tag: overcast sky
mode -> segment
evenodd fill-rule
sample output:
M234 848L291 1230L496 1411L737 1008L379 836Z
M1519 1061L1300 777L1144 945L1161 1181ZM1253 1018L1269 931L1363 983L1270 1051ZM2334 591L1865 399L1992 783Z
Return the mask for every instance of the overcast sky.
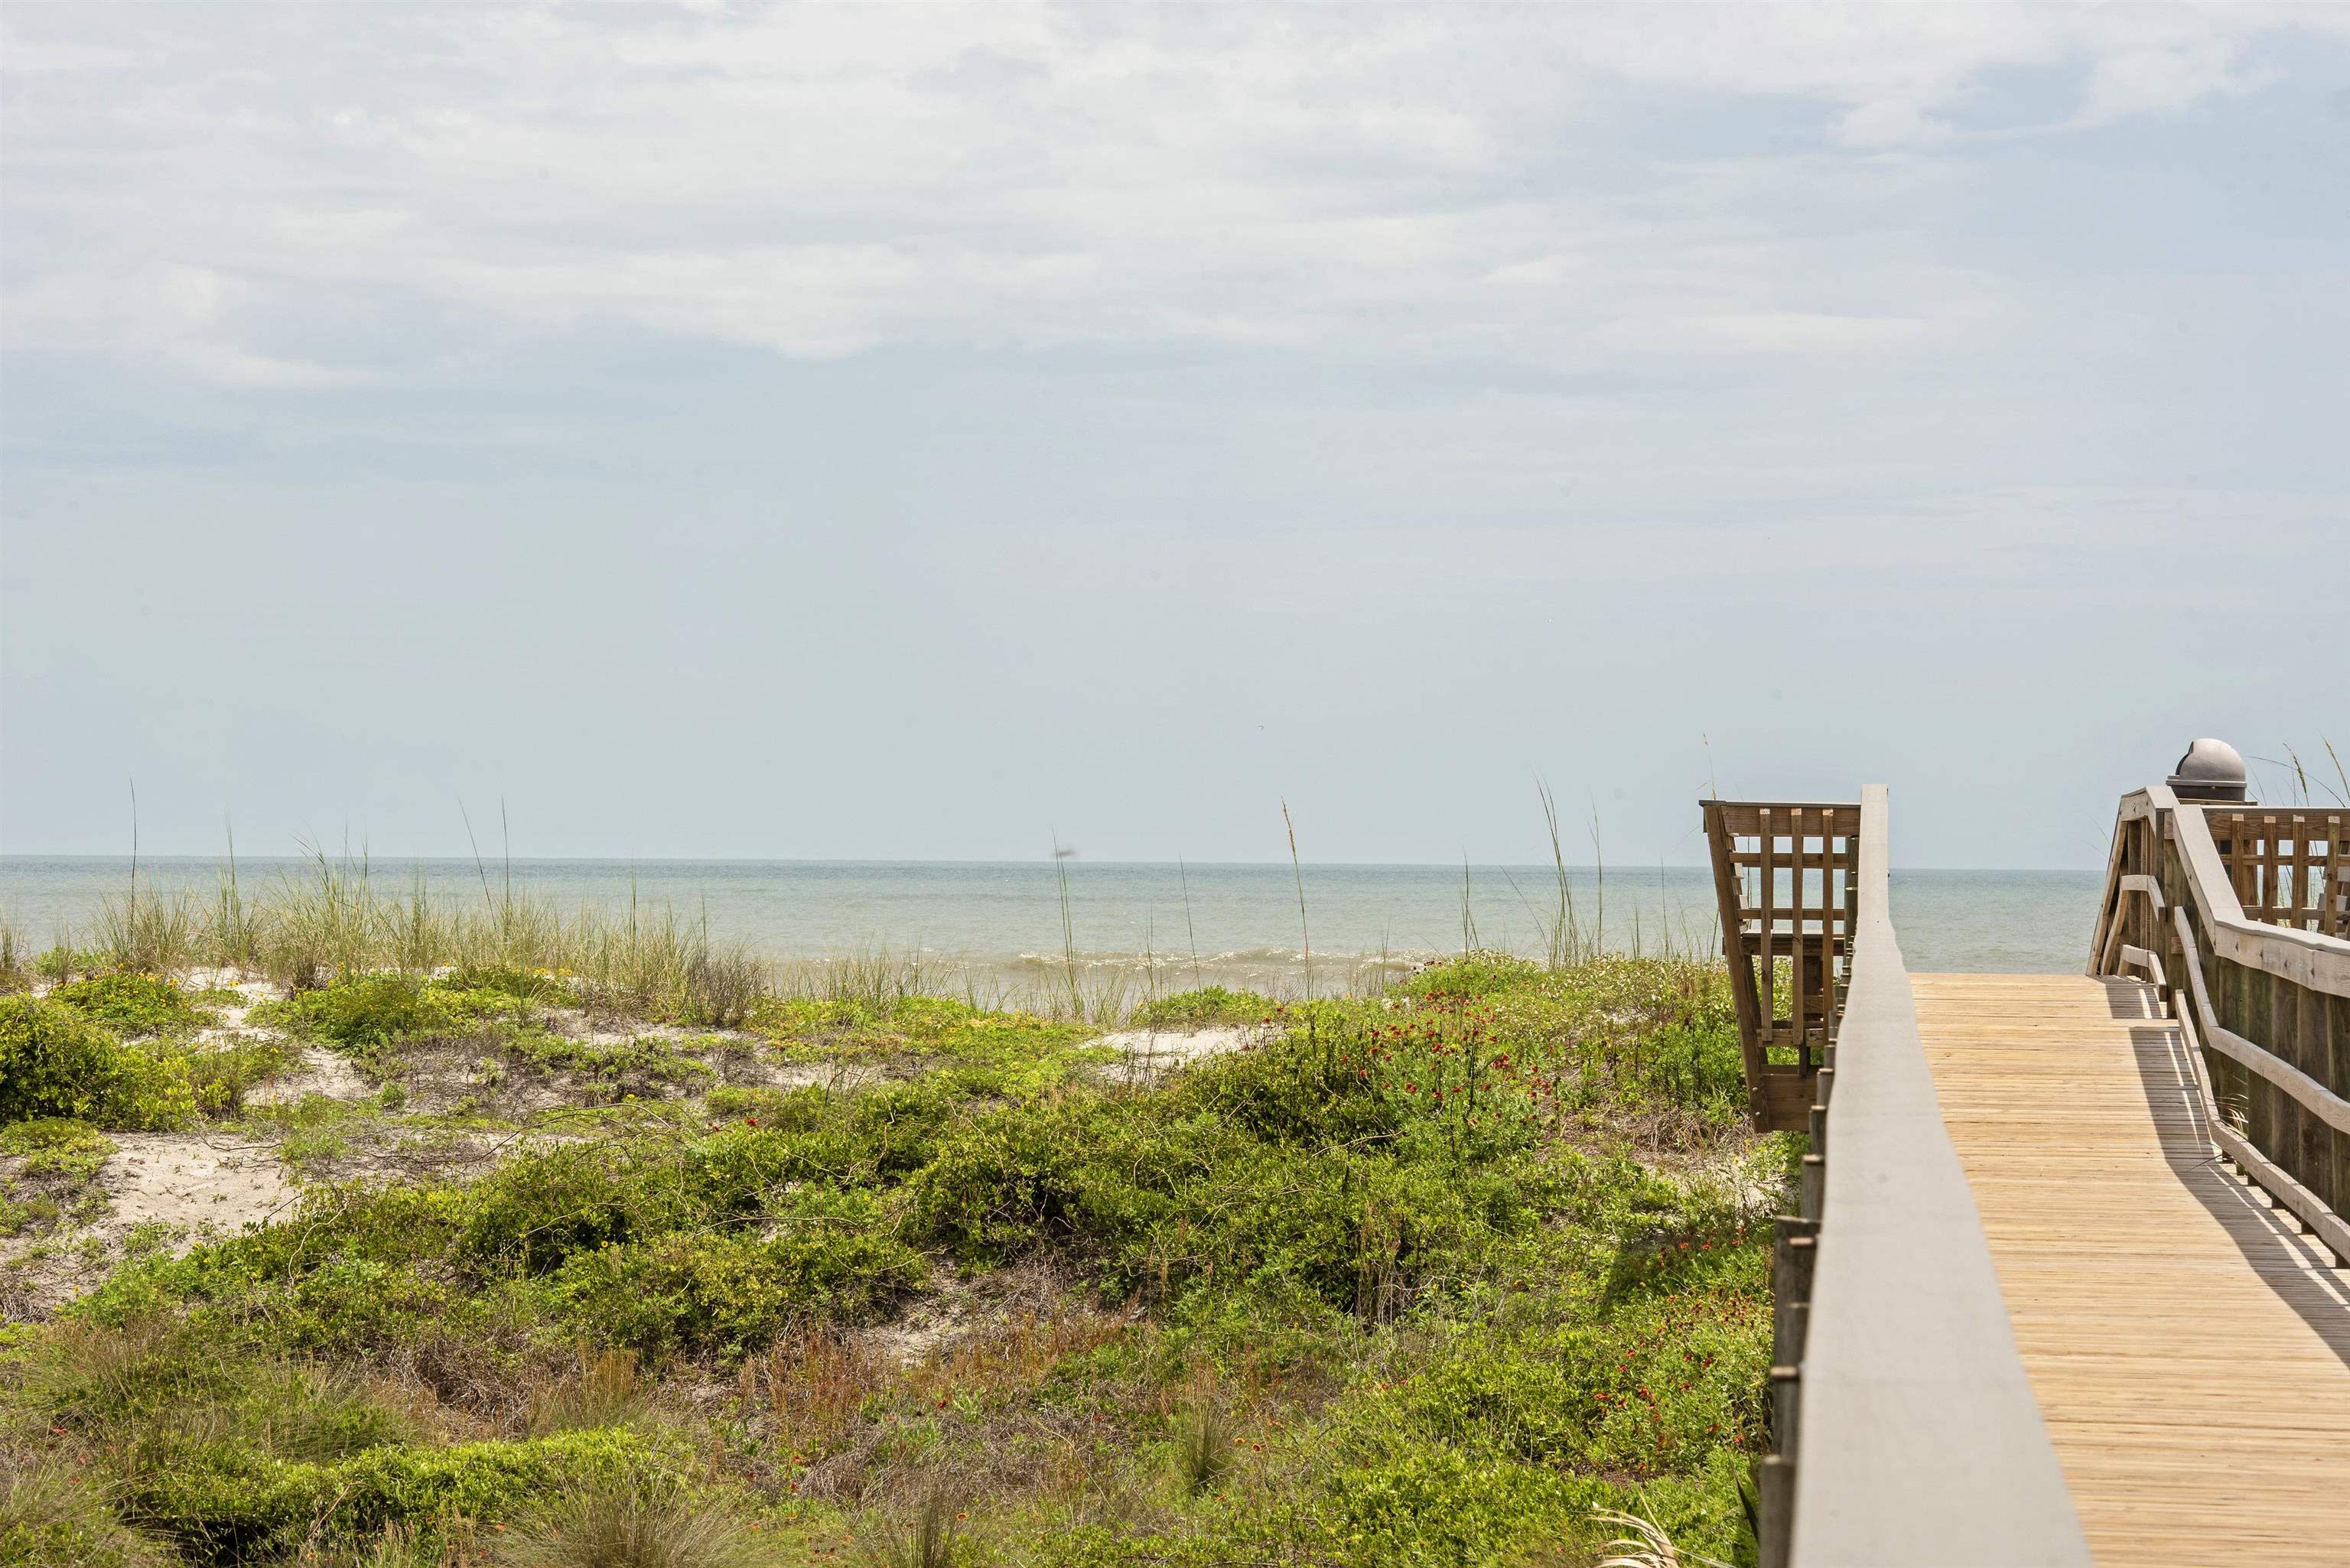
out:
M12 5L0 19L0 850L120 853L136 777L143 849L269 851L346 834L383 854L453 853L504 797L518 854L1030 858L1055 831L1091 858L1279 858L1285 796L1308 860L1529 859L1544 852L1533 780L1600 819L1612 859L1695 862L1700 794L1842 798L1885 781L1905 862L1957 867L2101 864L2114 801L2210 732L2265 757L2350 737L2350 5L2217 6L698 8Z

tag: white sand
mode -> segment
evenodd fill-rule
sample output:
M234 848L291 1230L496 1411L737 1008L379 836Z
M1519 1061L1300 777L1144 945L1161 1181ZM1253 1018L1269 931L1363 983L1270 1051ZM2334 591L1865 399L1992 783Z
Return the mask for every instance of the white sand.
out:
M367 1081L347 1058L330 1051L307 1046L300 1049L297 1067L285 1075L252 1089L245 1096L245 1104L256 1106L295 1104L314 1094L332 1100L354 1101L369 1097L373 1092Z
M99 1179L110 1199L113 1211L88 1232L114 1241L150 1220L172 1226L177 1249L206 1232L233 1236L247 1223L267 1220L290 1205L296 1191L286 1179L273 1147L228 1135L124 1134L109 1135L121 1147L101 1168Z
M1153 1079L1189 1063L1247 1047L1267 1037L1264 1025L1238 1025L1175 1030L1129 1029L1107 1033L1093 1044L1119 1050L1122 1059L1119 1070L1128 1079Z

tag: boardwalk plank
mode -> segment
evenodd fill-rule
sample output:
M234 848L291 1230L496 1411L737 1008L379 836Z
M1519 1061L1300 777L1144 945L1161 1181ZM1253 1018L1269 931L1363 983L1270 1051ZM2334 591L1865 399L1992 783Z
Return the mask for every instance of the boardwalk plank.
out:
M2098 1563L2158 1568L2223 1559L2336 1568L2350 1561L2350 1281L2211 1156L2178 1035L2137 982L2067 976L1913 976L1921 1035L1949 1130L1973 1189L2025 1366Z

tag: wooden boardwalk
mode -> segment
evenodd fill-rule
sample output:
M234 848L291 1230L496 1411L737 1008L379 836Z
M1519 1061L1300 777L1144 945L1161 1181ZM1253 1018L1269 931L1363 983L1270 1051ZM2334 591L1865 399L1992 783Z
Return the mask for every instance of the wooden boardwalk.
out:
M1914 976L1918 1023L1945 1122L1975 1197L2022 1360L2097 1563L2163 1567L2220 1562L2337 1568L2350 1563L2350 1271L2334 1271L2292 1223L2213 1159L2179 1033L2137 981L2064 976Z

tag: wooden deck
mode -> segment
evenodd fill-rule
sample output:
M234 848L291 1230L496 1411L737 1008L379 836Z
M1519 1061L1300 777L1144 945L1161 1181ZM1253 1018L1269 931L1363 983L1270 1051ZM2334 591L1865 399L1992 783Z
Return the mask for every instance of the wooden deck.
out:
M2178 1033L2137 981L2062 976L1913 976L1918 1025L1945 1122L1977 1200L2020 1352L2097 1563L2165 1568L2208 1561L2337 1568L2350 1562L2350 1271L2333 1271L2291 1223L2212 1159Z

